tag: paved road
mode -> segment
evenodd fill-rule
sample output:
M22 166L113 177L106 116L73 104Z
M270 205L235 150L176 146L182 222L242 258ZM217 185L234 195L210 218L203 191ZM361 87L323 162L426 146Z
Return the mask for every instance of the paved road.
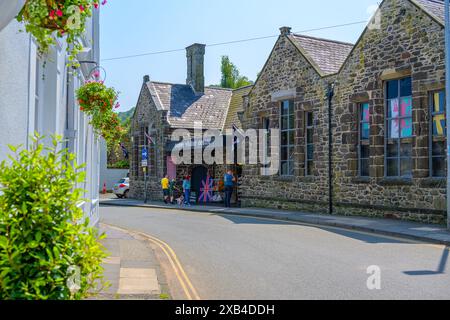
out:
M146 233L167 242L175 251L202 299L450 299L450 268L447 262L449 250L442 246L406 242L398 239L338 229L299 225L269 220L228 215L213 215L206 213L141 208L113 207L101 207L102 222ZM367 268L375 264L381 268L381 290L367 290Z

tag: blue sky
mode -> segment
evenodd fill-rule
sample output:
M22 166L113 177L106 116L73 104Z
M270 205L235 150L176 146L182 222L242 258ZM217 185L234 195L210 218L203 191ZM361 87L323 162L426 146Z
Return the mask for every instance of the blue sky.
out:
M105 59L144 53L184 48L195 42L211 44L249 38L277 35L281 26L290 26L294 32L311 29L355 22L369 19L368 8L377 4L377 0L347 0L343 1L329 0L286 0L280 1L268 0L109 0L107 5L102 7L101 22L101 59ZM136 58L100 62L107 72L107 84L113 86L121 92L120 100L122 105L120 111L126 111L136 104L144 75L149 74L152 80L177 83L184 83L186 79L186 64L185 51ZM266 61L277 37L267 39L206 48L205 67L206 84L218 84L220 80L220 57L227 54L237 66L242 74L254 80ZM364 28L364 24L303 33L315 36L350 42L355 42Z

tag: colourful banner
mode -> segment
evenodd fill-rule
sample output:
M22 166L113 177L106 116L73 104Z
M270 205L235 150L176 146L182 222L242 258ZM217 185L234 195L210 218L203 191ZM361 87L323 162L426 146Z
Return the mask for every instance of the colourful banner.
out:
M405 138L413 136L412 110L412 97L402 97L399 104L399 99L394 99L390 100L390 116L392 119L390 122L390 133L389 137L392 139Z
M394 118L399 118L399 103L398 99L393 99L391 100L390 101L390 107L389 105L390 111L390 117L395 119L390 121L390 133L389 137L392 139L398 139L400 135L400 129L399 120Z
M401 112L401 117L412 117L412 98L410 97L402 97L401 100L400 108Z
M441 92L436 92L434 95L434 112L438 113L446 111L445 110L445 102L444 91L439 91Z
M211 201L213 196L214 184L214 182L212 178L208 175L206 179L201 182L202 186L200 189L201 194L199 198L199 202L207 203Z
M433 94L433 109L434 113L440 113L433 116L433 135L438 136L442 136L446 135L446 128L445 105L445 93L444 91L440 91Z

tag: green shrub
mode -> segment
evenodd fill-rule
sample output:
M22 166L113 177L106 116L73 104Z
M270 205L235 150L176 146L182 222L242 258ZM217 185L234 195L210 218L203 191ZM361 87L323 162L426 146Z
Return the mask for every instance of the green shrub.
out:
M83 220L83 211L77 206L81 201L84 191L78 188L76 184L84 182L85 176L82 167L74 164L75 156L66 150L58 151L59 137L54 137L52 147L43 147L42 137L35 137L29 151L9 146L15 155L10 157L10 161L0 163L0 300L22 299L33 300L76 300L86 298L104 283L101 264L106 255L103 247L99 242L105 235L98 236L97 229L89 226L89 220ZM79 290L70 290L68 285L74 278Z
M129 161L127 160L121 160L107 166L110 169L129 169L130 167Z

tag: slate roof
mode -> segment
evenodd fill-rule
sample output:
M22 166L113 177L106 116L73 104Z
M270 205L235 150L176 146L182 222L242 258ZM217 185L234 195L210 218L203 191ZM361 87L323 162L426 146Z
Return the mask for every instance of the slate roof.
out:
M193 129L195 121L202 121L204 129L222 129L225 121L232 94L232 90L219 88L205 87L205 94L196 94L191 86L187 85L156 82L149 81L147 85L156 105L157 109L168 111L168 119L169 125L173 128L180 128Z
M223 128L224 130L228 129L232 129L233 125L239 128L243 128L240 119L239 121L238 113L244 111L244 102L243 98L250 93L253 86L251 85L245 87L234 90L232 96L225 123Z
M442 0L410 0L414 3L419 6L429 14L437 20L444 24L445 18L445 12L444 1Z
M324 76L337 73L344 62L350 53L353 47L353 44L331 40L318 38L303 35L293 34L289 37L306 57L318 70Z

